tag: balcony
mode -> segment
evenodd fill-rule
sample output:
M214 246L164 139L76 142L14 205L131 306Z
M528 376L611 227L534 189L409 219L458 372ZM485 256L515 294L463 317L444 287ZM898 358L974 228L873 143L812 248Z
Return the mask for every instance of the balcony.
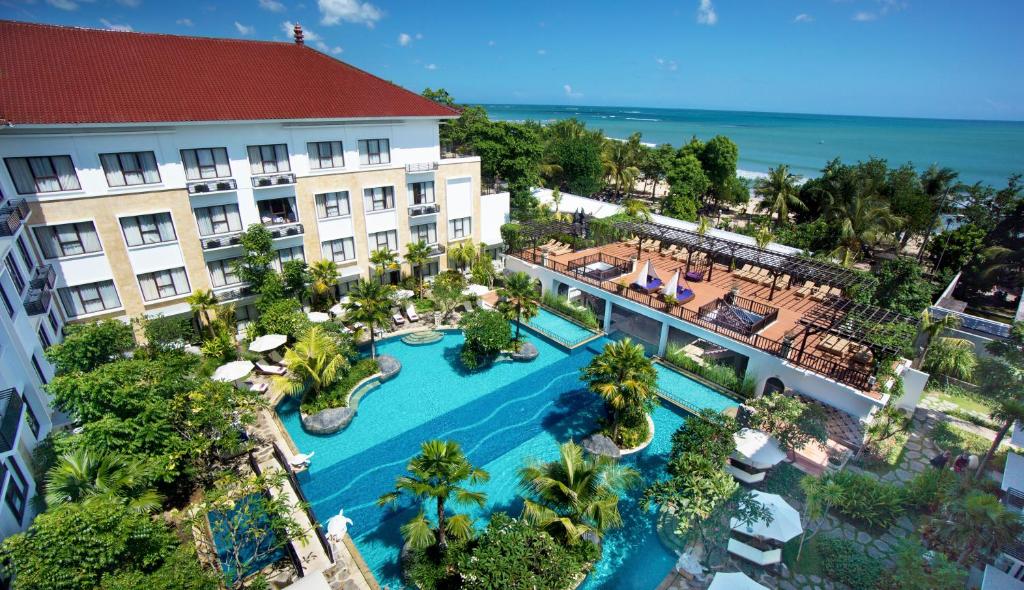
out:
M408 214L410 218L440 213L440 207L435 203L427 203L425 204L411 205L408 210Z
M440 157L443 159L453 159L471 157L477 156L474 149L467 146L460 146L449 144L442 144Z
M253 290L251 286L247 285L238 285L231 287L223 288L223 290L218 289L214 289L214 293L219 303L240 299L253 294Z
M303 224L295 222L296 223L274 224L265 224L270 232L273 239L275 239L302 235L304 232Z
M296 180L295 174L290 173L275 174L252 176L251 179L253 188L266 188L270 187L295 184Z
M16 234L22 224L28 217L30 211L27 202L23 199L19 199L8 203L0 208L0 237L12 236Z
M233 179L221 179L215 180L192 182L187 184L187 188L190 195L195 194L213 193L237 190L237 182Z
M24 401L19 392L13 388L9 388L0 392L0 453L5 453L14 449L17 435L24 411Z
M234 246L241 244L241 237L242 231L203 238L201 238L201 245L204 250Z
M406 164L405 167L407 173L417 173L434 171L438 169L439 163L435 161L433 162L423 162Z
M438 243L436 244L430 244L429 247L430 249L427 256L433 257L440 256L446 252L446 247L442 244Z
M52 289L55 283L56 273L54 267L50 264L36 265L29 283L32 288L44 288Z
M38 315L46 313L49 308L56 276L53 266L48 264L37 265L29 281L29 288L24 300L24 306L28 315Z

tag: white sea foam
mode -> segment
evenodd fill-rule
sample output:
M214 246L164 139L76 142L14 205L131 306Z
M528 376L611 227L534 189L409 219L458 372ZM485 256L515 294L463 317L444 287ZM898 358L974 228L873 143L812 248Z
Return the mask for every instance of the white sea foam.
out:
M660 119L650 118L641 118L625 117L626 120L643 121L658 122L662 121Z

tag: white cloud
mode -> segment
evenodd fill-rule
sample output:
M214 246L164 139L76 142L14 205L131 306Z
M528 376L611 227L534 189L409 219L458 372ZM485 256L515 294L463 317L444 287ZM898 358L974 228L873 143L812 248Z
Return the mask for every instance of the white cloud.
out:
M288 21L283 21L281 26L286 38L289 39L293 39L295 23ZM304 40L312 42L321 41L321 37L316 33L309 29L303 27L303 34Z
M259 0L259 5L262 9L273 12L282 12L286 10L286 7L280 2L276 0Z
M105 29L113 31L127 32L131 32L133 30L131 26L124 24L116 24L104 18L99 19L102 25L103 24Z
M251 26L244 25L238 21L234 21L234 25L237 30L241 35L246 36L250 36L254 34L255 28Z
M72 11L77 10L79 6L77 2L73 0L46 0L48 4L56 8L67 11Z
M409 45L412 41L412 37L406 33L400 33L398 37L398 41L399 45L404 47Z
M664 69L670 71L678 71L678 64L676 60L660 58L656 58L655 62L656 61L660 69Z
M710 25L715 25L718 19L717 14L712 4L711 0L700 0L697 12L697 21L699 24Z
M317 41L313 44L322 52L337 55L343 52L343 48L339 46L330 46L322 41Z
M547 50L545 49L538 49L537 52L537 54L543 56L547 54Z
M184 26L190 27L194 26L194 23L191 19L187 18L181 18L176 21L176 24Z
M568 84L564 84L563 89L566 95L566 96L576 98L584 96L581 92L574 92L572 86Z
M858 11L853 15L852 20L859 22L870 22L897 12L904 10L908 7L908 2L904 0L875 0L879 7L878 11Z
M430 70L432 71L437 69L437 68L436 64L432 63L431 63L424 65L425 69Z
M367 2L361 2L357 0L318 0L318 5L322 15L321 23L330 26L345 22L363 24L371 28L383 17L383 12L375 6Z
M810 23L814 21L814 17L810 15L805 13L797 14L793 21L796 23Z
M878 19L878 15L872 12L860 11L855 13L852 19L858 22L868 22L873 21Z

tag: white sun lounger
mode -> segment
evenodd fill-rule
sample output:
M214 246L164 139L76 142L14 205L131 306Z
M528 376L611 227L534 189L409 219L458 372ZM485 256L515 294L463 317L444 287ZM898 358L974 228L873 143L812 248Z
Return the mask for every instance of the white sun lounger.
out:
M408 305L405 310L405 313L408 318L410 322L416 322L420 320L420 318L417 313L413 305Z
M392 318L395 324L398 325L404 325L405 323L405 319L402 315L402 314L397 312L393 314Z
M286 372L285 368L280 366L274 365L270 365L260 362L255 362L257 373L269 375L284 375Z

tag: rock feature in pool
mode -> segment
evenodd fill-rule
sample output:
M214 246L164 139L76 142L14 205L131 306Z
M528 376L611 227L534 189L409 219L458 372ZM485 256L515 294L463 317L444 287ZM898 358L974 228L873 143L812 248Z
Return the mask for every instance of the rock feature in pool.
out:
M510 355L513 360L519 362L528 362L536 359L539 355L539 350L535 345L529 342L525 342L520 345L519 350L511 353Z
M401 369L401 364L396 357L388 355L378 355L376 360L381 373L381 380L386 381L397 375Z
M302 415L302 427L309 432L321 435L332 434L347 426L351 421L355 414L355 408L349 407L344 407L340 408L329 408L311 415Z
M593 434L582 441L582 447L589 452L596 455L601 455L617 459L621 456L620 450L613 440L602 434Z

